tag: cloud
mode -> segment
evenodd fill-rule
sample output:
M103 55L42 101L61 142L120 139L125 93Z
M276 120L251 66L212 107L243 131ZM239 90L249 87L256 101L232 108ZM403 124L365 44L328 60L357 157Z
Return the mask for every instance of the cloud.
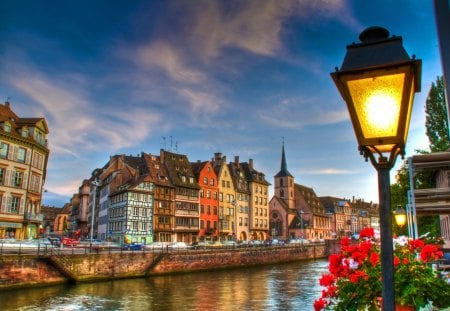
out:
M52 154L69 155L77 157L84 152L103 150L115 150L132 146L146 139L151 133L153 128L161 128L161 114L153 111L148 107L132 108L134 107L107 105L103 107L95 103L102 97L92 93L87 82L88 77L79 77L75 79L69 74L57 76L49 76L33 70L29 65L26 70L20 70L18 74L9 77L11 84L30 98L35 104L33 110L36 115L45 117L50 127L49 139L52 150Z
M157 68L161 69L165 73L175 82L191 84L197 84L206 82L207 76L202 72L194 68L187 66L185 58L179 47L169 44L171 43L160 41L155 41L137 48L135 53L136 57L135 61L139 67L144 66L145 69L151 70Z
M278 104L269 106L269 108L263 109L259 116L261 120L272 126L289 129L301 128L306 126L332 124L339 123L348 119L349 118L347 109L333 110L325 105L321 105L318 98L292 98L281 100Z
M340 169L332 168L324 168L326 169L321 169L314 171L315 170L309 171L305 171L305 174L310 175L340 175L357 174L357 172L356 171Z

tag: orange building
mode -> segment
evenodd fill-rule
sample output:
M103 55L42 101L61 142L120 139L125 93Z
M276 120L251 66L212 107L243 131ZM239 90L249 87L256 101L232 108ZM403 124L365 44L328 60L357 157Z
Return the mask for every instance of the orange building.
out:
M204 240L217 240L219 235L218 224L219 219L218 212L218 207L219 203L218 198L218 194L219 190L218 185L218 179L210 161L201 162L199 161L195 163L191 163L193 171L198 181L200 188L200 195L199 202L200 206L199 227L200 227L199 234L199 239Z

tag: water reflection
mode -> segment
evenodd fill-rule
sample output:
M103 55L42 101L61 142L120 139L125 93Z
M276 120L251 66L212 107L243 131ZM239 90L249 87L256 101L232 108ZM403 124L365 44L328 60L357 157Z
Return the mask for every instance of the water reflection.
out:
M320 275L326 271L327 265L325 260L307 261L278 265L231 270L167 276L153 277L146 279L136 279L84 284L72 286L64 285L34 289L0 292L0 310L62 310L66 311L77 310L181 310L216 310L220 311L237 310L296 310L301 311L312 310L312 301L319 296L321 289L317 281Z

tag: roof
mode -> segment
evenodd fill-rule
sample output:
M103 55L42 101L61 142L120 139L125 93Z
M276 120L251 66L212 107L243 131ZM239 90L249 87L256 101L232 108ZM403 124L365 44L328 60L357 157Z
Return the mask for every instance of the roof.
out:
M285 177L290 176L288 177L293 177L287 169L287 164L285 155L284 142L282 148L282 153L281 166L280 171L274 176L277 177Z

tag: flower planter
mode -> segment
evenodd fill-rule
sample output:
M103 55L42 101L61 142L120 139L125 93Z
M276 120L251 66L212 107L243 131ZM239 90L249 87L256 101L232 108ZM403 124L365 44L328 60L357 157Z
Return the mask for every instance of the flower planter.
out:
M415 307L411 306L404 306L397 304L396 303L395 310L396 311L414 311L416 310Z

